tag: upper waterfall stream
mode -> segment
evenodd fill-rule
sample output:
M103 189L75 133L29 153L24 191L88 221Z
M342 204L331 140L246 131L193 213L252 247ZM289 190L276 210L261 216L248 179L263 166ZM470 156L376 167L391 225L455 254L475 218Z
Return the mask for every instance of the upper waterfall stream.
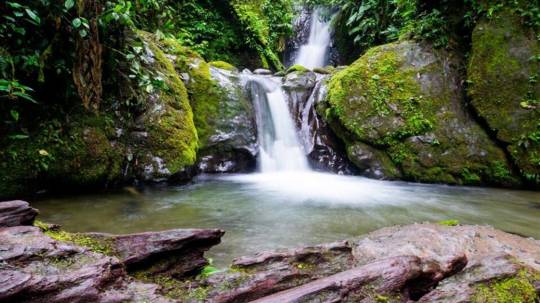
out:
M330 26L329 21L324 21L322 18L320 9L314 9L311 15L310 21L311 21L309 37L307 43L301 46L296 57L295 63L311 69L326 65L326 55L331 42Z

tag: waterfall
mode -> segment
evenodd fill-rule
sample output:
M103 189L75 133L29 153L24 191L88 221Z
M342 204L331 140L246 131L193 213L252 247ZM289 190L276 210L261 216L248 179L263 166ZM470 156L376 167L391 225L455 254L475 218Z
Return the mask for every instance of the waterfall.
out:
M297 137L296 131L282 87L281 78L243 73L243 77L251 99L255 107L257 128L258 129L260 170L263 172L290 171L308 171L310 170L305 152Z
M311 69L318 67L323 67L326 63L327 52L331 42L330 25L328 21L323 21L321 14L320 9L315 9L311 15L311 24L309 37L307 43L301 46L296 57L295 63Z

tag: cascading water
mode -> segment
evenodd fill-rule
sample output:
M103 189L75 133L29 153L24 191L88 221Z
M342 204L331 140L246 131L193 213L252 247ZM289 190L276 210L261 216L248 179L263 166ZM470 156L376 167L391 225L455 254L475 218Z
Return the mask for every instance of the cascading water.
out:
M296 58L295 63L311 69L324 66L326 63L326 55L331 42L331 38L330 25L328 21L323 21L320 9L314 9L311 15L311 21L310 32L307 44L302 45L299 50Z
M255 107L260 149L260 168L262 172L291 171L308 171L309 167L305 153L298 141L297 135L281 85L281 79L275 77L244 74L245 81L252 101Z
M296 130L283 89L282 79L277 77L250 74L244 72L243 77L251 99L255 107L258 131L260 168L262 173L273 172L311 172L303 145L299 143ZM321 67L325 65L327 51L330 44L330 30L328 22L323 22L318 8L312 12L310 33L307 44L301 46L296 63L309 68Z

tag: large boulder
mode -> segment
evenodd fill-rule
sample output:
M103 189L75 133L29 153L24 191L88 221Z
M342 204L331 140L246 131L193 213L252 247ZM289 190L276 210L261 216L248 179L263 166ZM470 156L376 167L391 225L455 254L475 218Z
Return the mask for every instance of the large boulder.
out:
M120 92L107 112L90 113L77 106L62 121L56 120L42 122L30 135L30 139L10 141L0 138L10 143L0 150L0 197L12 197L22 194L31 194L42 189L74 190L109 187L137 179L147 181L162 181L177 177L184 179L191 176L197 159L198 138L187 90L165 48L153 34L142 32L128 33L126 43L131 53L137 51L137 57L133 58L132 75L135 79L119 79Z
M168 50L154 35L139 31L133 43L142 42L142 59L145 72L156 79L161 79L164 87L147 90L147 86L137 88L138 99L144 99L139 102L144 105L144 110L135 118L136 124L128 131L127 140L133 154L134 175L141 179L151 181L161 181L176 175L182 175L190 171L190 167L195 165L198 142L197 131L195 127L192 109L189 100L187 90L181 78L168 54Z
M350 159L367 174L389 178L402 178L415 181L457 184L488 184L509 186L519 184L513 173L503 150L493 143L485 132L474 120L464 107L463 90L460 72L460 62L453 54L411 41L402 41L373 48L350 66L333 75L328 85L327 105L319 109L340 136L346 143ZM373 173L372 164L377 167ZM369 147L363 151L365 144Z
M189 100L194 114L194 122L197 130L198 140L197 166L199 171L207 173L242 172L253 171L256 165L256 156L258 151L255 118L253 108L243 88L240 73L233 67L223 62L208 63L199 55L180 45L174 39L163 39L159 43L175 66L177 72L183 76L189 96Z
M503 10L492 17L482 19L475 27L472 37L472 48L468 68L468 76L470 103L494 134L499 142L506 147L513 161L520 171L523 177L536 186L540 185L540 83L538 79L540 71L540 43L534 30L523 24L523 19L516 13L507 10Z

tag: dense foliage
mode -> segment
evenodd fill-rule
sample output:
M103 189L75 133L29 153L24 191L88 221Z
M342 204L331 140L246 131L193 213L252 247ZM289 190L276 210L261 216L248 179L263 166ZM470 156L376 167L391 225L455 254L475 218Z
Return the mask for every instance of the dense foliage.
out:
M470 43L470 34L478 19L483 16L491 17L498 11L506 7L510 7L520 15L528 26L535 27L540 26L540 4L534 1L510 0L485 1L481 0L467 0L455 1L451 0L435 1L411 0L370 0L358 1L344 0L340 1L336 0L319 1L315 0L305 0L309 3L333 5L339 4L341 8L335 19L336 32L340 46L349 60L353 60L370 47L404 38L409 38L428 41L438 48L449 47L467 49Z

